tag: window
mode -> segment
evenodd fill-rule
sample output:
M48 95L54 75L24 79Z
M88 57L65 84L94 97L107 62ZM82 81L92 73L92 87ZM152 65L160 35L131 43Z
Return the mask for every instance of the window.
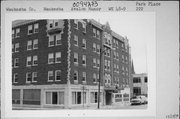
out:
M146 76L144 79L145 84L146 83L148 82L148 78Z
M49 53L48 56L48 64L53 64L54 62L54 54L53 53Z
M118 41L116 41L116 46L118 49Z
M27 42L27 50L32 50L32 41L31 40Z
M141 83L141 81L140 77L134 77L133 79L133 83Z
M32 75L32 82L37 82L37 72L33 72Z
M96 45L97 44L93 43L93 52L96 52Z
M38 33L38 30L39 26L37 22L35 25L34 23L34 33Z
M53 71L48 71L48 82L50 82L54 80L54 78L53 80L54 76Z
M119 65L117 65L117 73L119 73Z
M74 71L74 81L78 81L78 71Z
M93 73L93 82L96 83L97 82L96 77L96 73Z
M49 27L52 28L53 28L53 20L49 20Z
M58 21L55 21L55 27L58 26Z
M61 39L61 34L57 34L59 35L56 35L56 45L61 45L62 44Z
M74 19L74 28L78 29L78 20L76 19Z
M20 67L19 66L19 58L15 58L14 63L14 68Z
M96 67L96 58L93 58L93 67Z
M116 58L116 52L114 50L114 56L113 54L115 60Z
M74 53L74 64L78 65L78 53Z
M61 52L56 52L56 56L55 61L57 63L61 63Z
M84 38L82 41L82 48L85 49L86 49L86 40Z
M86 66L86 55L83 55L82 60L82 65L85 66Z
M15 52L19 52L19 43L16 43L15 46Z
M13 83L18 83L18 73L15 73L14 76Z
M124 62L124 55L122 55L122 62Z
M37 66L38 64L38 57L37 56L33 56L33 66Z
M27 72L26 75L26 83L30 83L32 80L32 76L31 72Z
M86 33L86 22L82 22L83 32Z
M100 39L100 32L101 31L97 30L97 38Z
M32 34L33 32L32 25L29 25L28 28L28 35Z
M97 59L97 66L99 69L100 65L100 61L101 60Z
M17 28L16 31L16 36L14 37L19 37L20 35L20 28Z
M46 92L46 104L60 105L64 104L64 92L58 92L54 91L52 92Z
M96 37L96 30L97 29L93 28L93 37Z
M116 59L119 60L119 55L117 51L116 54Z
M78 46L78 36L76 35L74 35L74 45L77 46Z
M38 39L34 39L36 40L33 40L33 49L38 49Z
M100 45L97 45L97 53L100 53Z
M107 60L104 60L104 69L107 70Z
M15 36L15 30L13 28L12 33L12 40Z
M97 80L95 81L99 82L99 74L98 73L96 78Z
M61 70L56 70L55 73L55 81L60 81L61 79Z
M110 49L107 49L107 56L110 57Z
M28 56L27 59L27 65L25 66L31 66L31 56Z
M72 104L81 104L82 103L82 99L81 92L72 92ZM83 101L83 103L84 103L84 102Z
M91 103L97 103L98 101L98 93L96 92L91 92L90 97L91 95L90 99L91 97Z
M83 74L82 78L82 82L83 80L85 83L86 79L86 72L83 72L82 76Z
M56 39L56 36L51 35L50 37L49 35L49 41L48 46L50 47L54 46L54 42L55 44L54 39Z
M116 64L114 64L114 70L116 73Z
M110 72L110 61L108 61L107 68Z
M12 44L12 54L14 51L14 44Z

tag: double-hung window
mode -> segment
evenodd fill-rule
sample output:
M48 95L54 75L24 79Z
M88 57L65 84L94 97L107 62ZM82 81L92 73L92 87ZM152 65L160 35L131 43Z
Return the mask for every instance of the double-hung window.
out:
M19 58L15 58L14 63L14 68L20 67L19 66Z
M17 28L16 31L16 36L14 37L20 37L20 28Z
M55 81L60 81L61 79L61 70L56 70L55 73Z
M38 33L39 26L37 22L35 25L34 23L34 33Z
M14 73L13 79L13 83L18 83L18 73Z
M27 60L26 66L31 66L32 64L31 56L29 56L28 55Z
M30 83L32 80L32 73L31 72L27 72L26 75L26 83Z
M48 82L52 82L54 79L54 72L52 71L48 71Z
M38 56L36 55L34 56L33 57L33 66L37 66L38 64Z
M85 66L86 66L86 55L83 55L82 58L82 65Z
M78 71L75 70L74 73L74 81L77 82L78 82Z
M53 64L54 62L54 54L53 53L49 53L48 56L48 64Z
M77 65L78 65L78 53L74 53L74 64Z
M38 39L34 39L36 40L33 40L33 49L38 49Z
M37 82L37 72L33 72L32 75L32 82Z
M19 43L16 43L15 46L15 52L19 52Z
M85 82L86 82L86 72L83 72L82 76L83 74L82 78L82 81Z
M61 52L56 52L55 57L55 63L61 63Z
M82 48L85 49L86 49L86 40L84 38L82 41Z
M77 46L78 46L78 36L76 35L74 35L74 45Z
M86 22L82 22L83 32L86 33Z
M29 40L27 43L27 50L32 50L32 40Z
M28 28L28 35L32 34L33 32L33 30L32 25L29 25Z

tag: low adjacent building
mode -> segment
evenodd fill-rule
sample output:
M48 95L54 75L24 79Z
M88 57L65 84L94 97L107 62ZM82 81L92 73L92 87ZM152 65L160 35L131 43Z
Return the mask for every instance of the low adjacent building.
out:
M143 74L133 74L133 96L142 95L148 96L148 78L146 73L141 73Z

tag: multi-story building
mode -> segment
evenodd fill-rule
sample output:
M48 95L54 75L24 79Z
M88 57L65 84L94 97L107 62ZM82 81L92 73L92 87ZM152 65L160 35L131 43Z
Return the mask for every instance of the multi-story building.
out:
M129 67L130 63L130 59L129 46L127 38L124 38L111 30L109 24L103 25L94 20L88 19L61 19L59 20L36 20L14 21L12 29L12 85L12 101L13 105L37 105L43 107L49 107L56 106L64 108L70 108L76 106L86 106L97 105L98 99L98 90L99 74L101 75L100 94L100 104L111 104L112 98L112 93L121 91L123 88L128 87L130 76L130 71ZM100 62L100 56L101 52L103 56ZM101 74L99 73L100 65L102 70Z
M143 95L148 96L148 78L146 73L141 73L143 74L133 74L133 95L135 96L139 95Z

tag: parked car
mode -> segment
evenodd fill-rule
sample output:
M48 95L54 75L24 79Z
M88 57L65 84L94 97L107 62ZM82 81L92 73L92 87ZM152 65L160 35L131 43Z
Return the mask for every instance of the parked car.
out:
M146 97L142 95L138 95L140 96L133 97L131 100L131 105L140 104L147 104L147 102L148 102Z

